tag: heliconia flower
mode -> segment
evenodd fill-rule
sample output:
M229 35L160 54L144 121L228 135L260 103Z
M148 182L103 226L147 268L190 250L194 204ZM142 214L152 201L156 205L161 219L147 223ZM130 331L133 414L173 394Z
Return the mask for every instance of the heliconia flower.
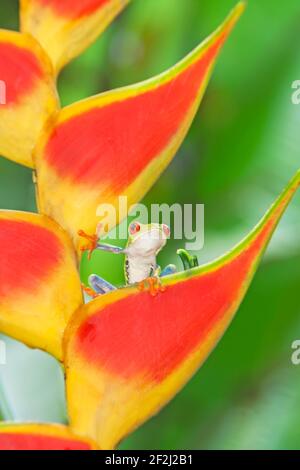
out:
M96 448L95 444L89 440L80 438L73 434L68 427L56 424L21 424L5 423L0 425L0 450L84 450L95 450Z
M0 210L0 330L32 347L44 349L64 363L67 381L67 397L70 427L48 424L6 424L0 427L0 449L112 449L129 433L164 406L200 367L226 330L246 292L276 226L300 183L299 171L254 230L230 252L213 262L162 279L163 289L154 297L135 286L119 289L83 304L76 252L80 248L78 232L94 235L98 220L97 209L101 203L118 205L118 196L128 196L128 206L139 201L171 161L187 133L200 103L219 52L244 8L244 2L239 3L220 28L190 54L170 70L145 82L105 93L74 104L60 111L55 86L55 76L62 66L86 47L128 2L124 0L21 0L22 33L0 31L0 78L7 83L7 104L0 108L0 154L36 169L37 195L40 215ZM119 221L128 214L120 214Z
M0 154L12 160L29 167L33 167L32 152L40 133L49 117L56 113L59 105L53 74L53 69L48 57L37 42L28 35L6 30L0 30L0 77L3 88L3 101L0 106Z
M79 54L96 39L99 34L104 30L115 17L129 2L129 0L21 0L21 30L32 35L37 39L47 52L53 63L54 67L57 72L67 63Z
M58 115L52 126L48 127L37 146L35 153L37 169L38 202L40 211L55 219L71 235L77 249L79 246L78 230L94 233L98 222L97 209L101 203L111 204L118 210L119 196L127 196L128 206L139 202L174 157L190 126L201 101L218 54L228 36L244 9L244 3L240 2L219 29L190 54L175 66L161 75L141 83L98 95L65 108ZM119 214L119 222L128 214ZM115 221L111 220L111 228Z
M93 438L102 449L113 449L121 439L155 413L173 397L198 369L224 333L238 308L251 282L263 253L282 215L300 184L300 172L298 172L281 195L259 223L244 240L228 253L211 263L161 279L167 291L153 298L146 292L140 292L136 286L117 290L99 297L81 308L69 323L64 339L65 363L67 378L67 398L71 427L77 434ZM85 405L81 406L84 395Z
M62 339L65 327L70 317L82 303L81 286L74 252L71 241L65 232L51 220L42 215L10 211L0 211L0 331L31 346L42 349L61 359L62 355Z

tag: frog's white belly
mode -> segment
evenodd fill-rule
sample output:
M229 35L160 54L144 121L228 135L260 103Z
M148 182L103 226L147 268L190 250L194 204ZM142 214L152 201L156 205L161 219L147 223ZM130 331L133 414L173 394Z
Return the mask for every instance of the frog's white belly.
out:
M125 267L127 282L129 284L133 284L141 281L150 276L152 272L156 266L156 256L140 257L135 257L127 256L125 262Z

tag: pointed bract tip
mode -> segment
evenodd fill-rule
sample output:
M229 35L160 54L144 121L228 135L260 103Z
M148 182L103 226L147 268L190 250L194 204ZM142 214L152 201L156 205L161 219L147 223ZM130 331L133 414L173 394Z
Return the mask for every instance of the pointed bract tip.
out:
M227 25L230 31L233 28L244 12L246 8L247 4L247 2L245 1L241 1L233 8L225 20L223 24L223 25L219 28L223 30Z

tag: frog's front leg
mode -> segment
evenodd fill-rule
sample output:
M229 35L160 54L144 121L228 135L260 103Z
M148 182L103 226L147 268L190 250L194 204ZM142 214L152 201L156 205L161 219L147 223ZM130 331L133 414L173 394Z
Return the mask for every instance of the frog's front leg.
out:
M98 235L96 234L90 235L83 231L84 230L79 230L78 233L79 236L85 239L88 243L85 245L80 247L80 251L83 252L87 251L88 253L88 259L90 260L93 252L97 247L97 246L99 239Z
M164 292L165 288L161 283L160 279L161 269L159 265L154 266L151 268L149 277L146 278L138 283L138 287L141 292L148 291L149 291L152 296L156 296L159 292Z
M147 278L143 280L138 283L138 287L141 292L148 291L150 292L151 296L155 296L160 292L165 292L166 288L162 285L159 277L155 277L153 276Z
M102 224L100 222L97 226L96 233L92 235L86 233L85 231L81 230L78 231L78 235L82 238L88 243L80 247L80 251L84 252L87 251L88 253L88 259L90 260L92 255L95 250L99 250L108 252L116 254L120 254L124 252L123 248L112 245L100 243L100 237L102 228Z
M160 278L165 276L170 275L175 273L177 269L175 265L169 263L162 271L159 265L152 269L149 277L138 283L139 290L142 291L148 290L152 296L156 296L160 292L165 292L166 287L162 285Z

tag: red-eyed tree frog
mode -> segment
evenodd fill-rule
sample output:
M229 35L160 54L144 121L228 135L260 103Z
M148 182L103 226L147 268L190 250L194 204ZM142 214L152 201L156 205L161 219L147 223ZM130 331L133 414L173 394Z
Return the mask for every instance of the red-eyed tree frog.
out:
M90 254L95 250L99 250L111 252L117 254L125 254L124 272L127 285L138 283L141 290L148 287L152 295L156 295L160 291L164 291L164 287L160 283L159 278L176 272L176 265L168 265L162 272L156 261L157 255L165 245L170 235L170 230L167 225L153 223L144 225L138 222L133 222L129 225L128 234L129 234L127 246L124 248L100 243L99 233L101 228L101 224L97 229L97 235L91 236L87 235L83 231L79 231L79 235L88 239L90 243L88 246L83 247L83 250L89 250ZM89 282L90 288L84 288L85 292L89 295L94 297L116 289L117 288L96 274L92 274L89 278Z

